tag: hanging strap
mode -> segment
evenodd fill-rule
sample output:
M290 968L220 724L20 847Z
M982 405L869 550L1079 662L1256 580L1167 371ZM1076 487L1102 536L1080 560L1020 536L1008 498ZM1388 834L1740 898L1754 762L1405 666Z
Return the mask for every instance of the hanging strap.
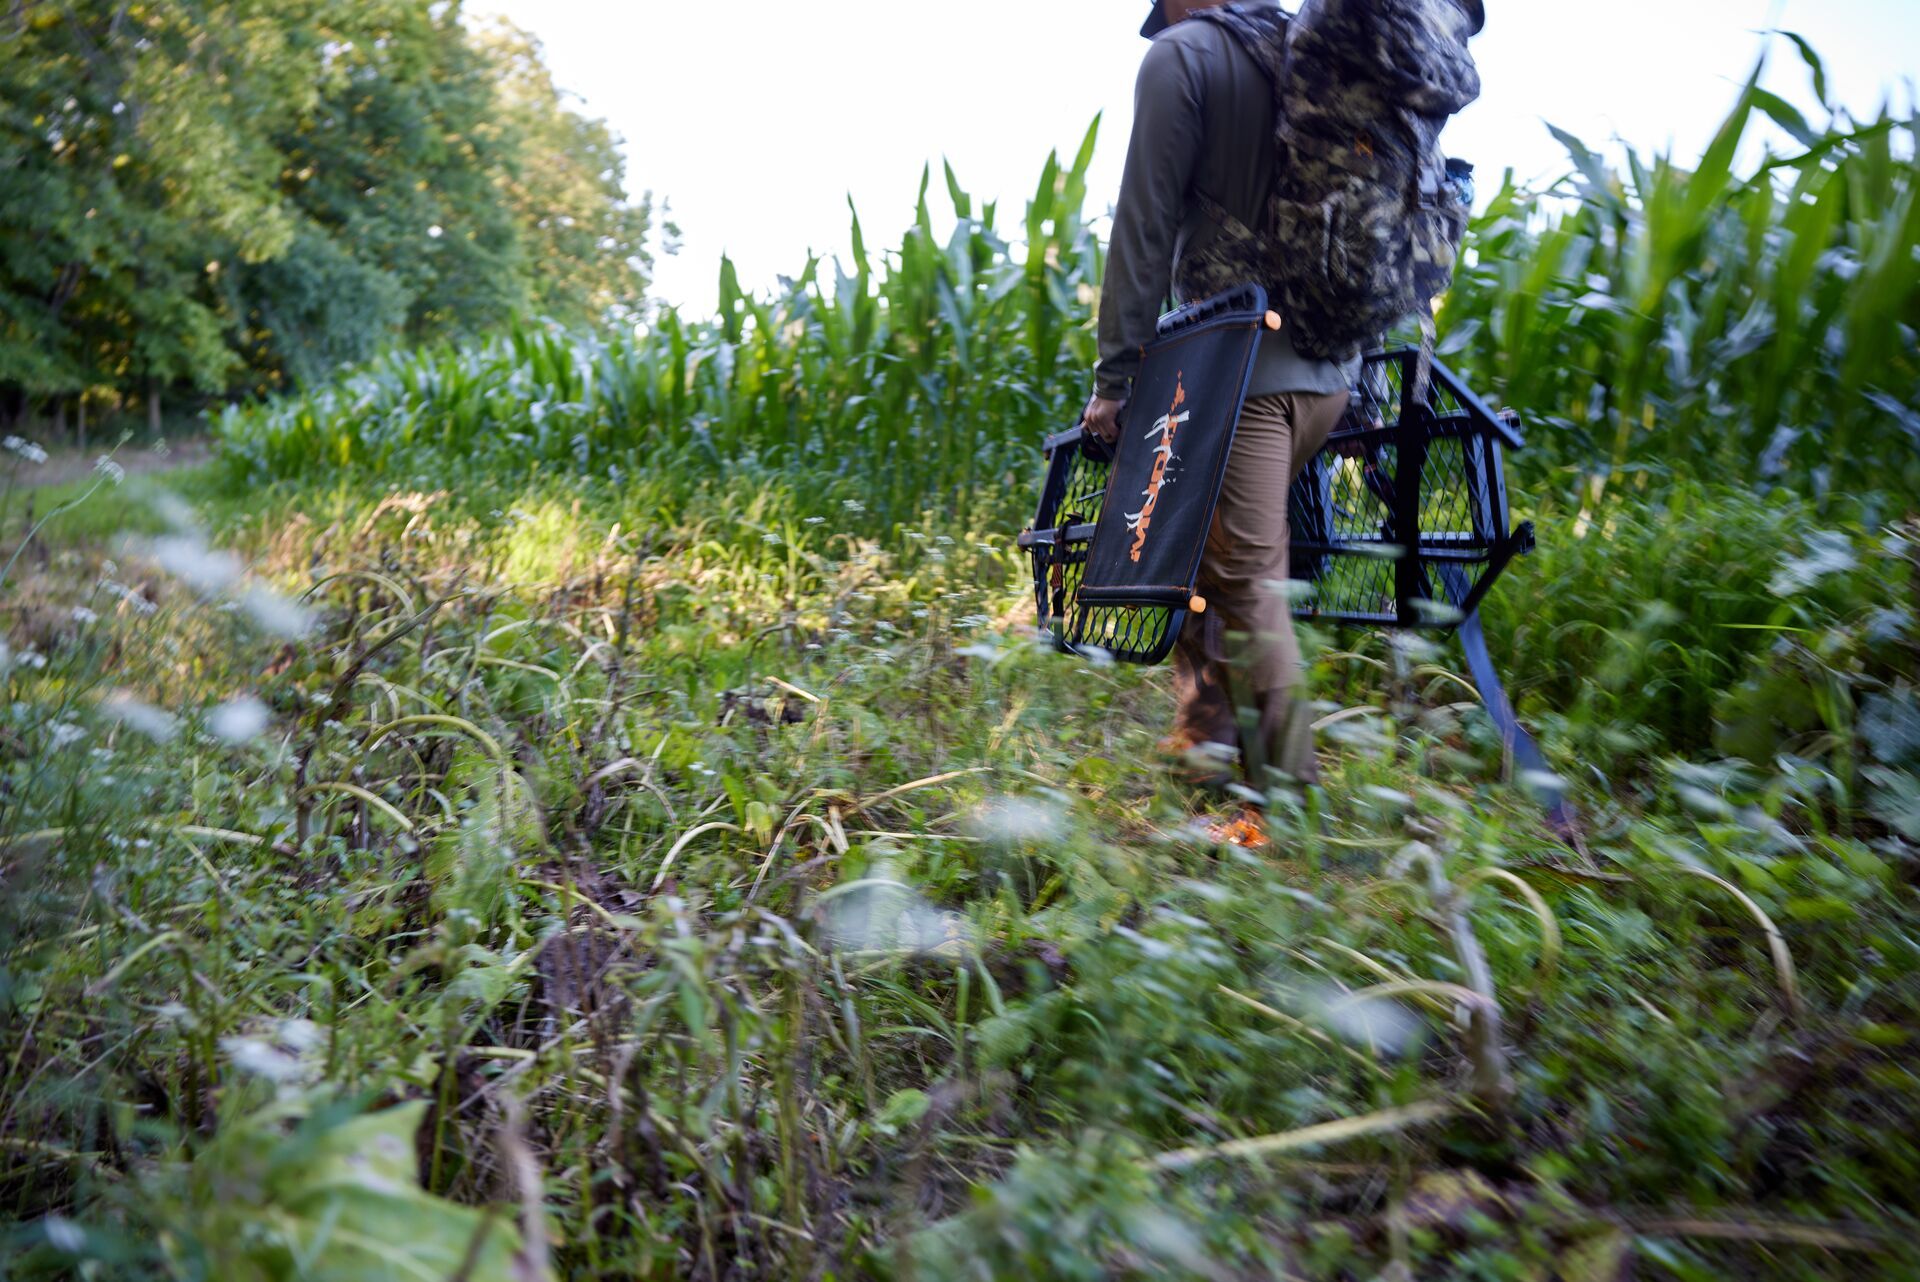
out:
M1421 341L1416 361L1413 383L1413 404L1424 405L1429 401L1437 338L1437 329L1430 302L1421 307L1419 314Z

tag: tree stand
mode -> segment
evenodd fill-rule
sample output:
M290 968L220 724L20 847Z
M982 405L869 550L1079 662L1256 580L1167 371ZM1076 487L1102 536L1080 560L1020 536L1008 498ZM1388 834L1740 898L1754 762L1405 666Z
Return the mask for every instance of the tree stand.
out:
M1535 546L1532 525L1510 526L1502 454L1524 444L1514 412L1492 410L1447 368L1415 347L1367 355L1348 412L1321 452L1302 470L1289 495L1294 615L1302 620L1458 633L1474 681L1524 784L1540 798L1557 833L1570 837L1574 821L1562 793L1542 785L1546 761L1515 715L1486 644L1477 608L1513 558ZM1167 658L1190 613L1206 608L1195 592L1203 549L1259 340L1279 327L1261 290L1250 287L1181 308L1160 320L1158 340L1147 347L1118 443L1109 447L1078 427L1046 439L1047 474L1035 520L1018 542L1032 557L1039 622L1063 652L1101 652L1125 663L1156 664Z

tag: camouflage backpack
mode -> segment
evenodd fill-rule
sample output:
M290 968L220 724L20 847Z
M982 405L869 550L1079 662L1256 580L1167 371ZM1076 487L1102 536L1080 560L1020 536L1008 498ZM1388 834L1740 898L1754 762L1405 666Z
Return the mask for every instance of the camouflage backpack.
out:
M1284 316L1301 353L1324 359L1347 360L1411 313L1431 325L1430 303L1450 285L1468 214L1450 181L1437 139L1447 119L1478 98L1481 83L1466 42L1483 26L1482 0L1306 0L1291 23L1272 3L1238 3L1193 11L1189 16L1225 27L1265 71L1276 95L1276 173L1259 228L1249 228L1201 192L1201 206L1220 230L1210 245L1182 260L1177 283L1183 298L1203 297L1248 281L1264 285Z

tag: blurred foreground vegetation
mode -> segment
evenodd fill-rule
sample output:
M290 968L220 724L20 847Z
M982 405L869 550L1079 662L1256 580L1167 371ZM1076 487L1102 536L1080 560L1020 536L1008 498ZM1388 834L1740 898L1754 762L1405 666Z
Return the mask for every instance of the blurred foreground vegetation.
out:
M1033 640L1025 574L1010 545L1038 477L1035 445L1083 396L1100 249L1079 215L1087 154L1048 167L1015 240L948 175L951 235L922 213L897 250L805 272L769 298L743 296L723 266L723 315L606 338L542 330L385 358L310 393L227 413L219 459L162 494L112 480L5 499L8 534L76 502L7 550L0 755L0 1188L5 1276L256 1278L823 1277L1910 1278L1916 1266L1920 903L1920 527L1913 509L1916 280L1914 121L1809 123L1750 87L1715 152L1691 172L1656 158L1614 175L1574 141L1577 192L1499 195L1444 316L1450 357L1530 422L1509 481L1543 543L1493 594L1488 627L1530 719L1585 820L1576 849L1548 837L1446 646L1358 632L1310 637L1326 784L1272 795L1269 848L1216 846L1194 822L1218 805L1177 785L1153 753L1171 706L1166 675L1062 658ZM1736 178L1731 147L1756 113L1799 121L1805 152Z

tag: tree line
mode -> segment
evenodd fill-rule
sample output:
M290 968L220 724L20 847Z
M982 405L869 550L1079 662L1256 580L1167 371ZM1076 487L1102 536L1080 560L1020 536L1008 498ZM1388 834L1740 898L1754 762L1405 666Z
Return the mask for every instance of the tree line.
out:
M389 346L474 335L533 314L578 324L636 310L648 284L651 201L625 195L623 160L608 126L574 111L554 85L537 41L503 21L477 22L446 0L15 0L0 13L0 423L38 416L84 433L87 416L141 407L157 431L164 397L225 397L307 383Z

